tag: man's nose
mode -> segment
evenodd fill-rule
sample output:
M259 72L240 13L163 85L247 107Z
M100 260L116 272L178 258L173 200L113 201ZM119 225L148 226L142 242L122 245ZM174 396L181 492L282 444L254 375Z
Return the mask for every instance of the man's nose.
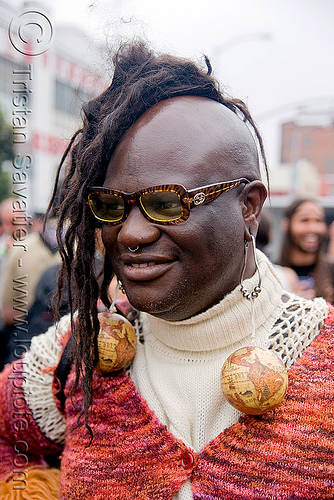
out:
M145 218L137 205L133 205L126 220L122 224L122 226L118 234L118 242L128 247L133 248L139 245L149 244L154 242L160 237L160 229L156 225Z

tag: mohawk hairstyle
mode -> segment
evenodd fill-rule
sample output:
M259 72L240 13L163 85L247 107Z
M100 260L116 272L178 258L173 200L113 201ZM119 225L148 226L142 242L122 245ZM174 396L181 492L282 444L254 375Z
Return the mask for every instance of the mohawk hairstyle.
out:
M110 305L106 292L113 275L113 270L106 254L101 286L99 286L94 263L94 256L96 247L95 238L97 224L86 203L86 188L93 185L103 185L108 165L117 145L124 134L146 110L163 100L178 96L200 96L219 102L240 116L249 125L256 137L268 179L268 170L261 136L246 106L242 101L228 97L220 90L218 82L211 76L212 69L209 59L204 56L206 66L204 70L191 61L165 54L154 54L143 41L122 44L112 59L114 71L111 84L102 94L82 106L83 120L82 128L74 134L62 158L58 168L52 197L47 212L53 210L57 199L58 230L57 234L62 263L58 281L58 292L55 297L55 318L59 319L57 312L60 303L61 289L67 285L71 316L77 310L77 317L72 323L72 330L75 340L76 385L81 377L81 384L84 394L84 406L81 415L85 414L85 423L88 428L88 411L92 401L92 376L97 357L97 337L99 329L97 314L97 301L100 296L106 306ZM59 182L66 168L64 182Z

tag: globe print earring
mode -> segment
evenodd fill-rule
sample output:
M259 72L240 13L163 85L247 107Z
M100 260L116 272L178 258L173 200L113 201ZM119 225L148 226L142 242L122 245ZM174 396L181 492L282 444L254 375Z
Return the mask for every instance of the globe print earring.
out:
M251 315L252 331L251 340L254 345L242 347L234 352L228 357L223 365L221 373L221 386L223 394L227 401L234 407L240 411L247 414L260 415L276 407L283 399L288 386L288 373L282 361L273 351L255 346L254 300L258 297L261 291L261 279L256 254L255 238L251 235L255 263L258 275L258 283L251 292L247 292L242 283L247 259L248 242L245 243L245 263L242 272L240 290L244 298L251 301Z
M135 329L131 323L123 316L115 312L116 310L115 306L116 298L120 285L118 282L109 311L102 312L97 315L100 323L100 328L97 340L98 350L98 359L97 368L105 373L109 373L121 370L127 367L135 357L137 345L137 337Z

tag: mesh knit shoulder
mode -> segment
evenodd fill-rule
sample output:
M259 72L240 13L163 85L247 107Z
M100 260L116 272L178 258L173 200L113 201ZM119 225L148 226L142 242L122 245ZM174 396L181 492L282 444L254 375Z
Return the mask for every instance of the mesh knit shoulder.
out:
M269 348L274 350L282 360L288 370L318 334L328 314L328 307L326 301L320 297L313 300L308 300L298 296L289 292L284 292L282 296L282 304L280 316L275 323L269 336Z
M64 417L58 409L54 399L52 388L52 383L55 369L58 364L64 345L63 339L70 327L70 315L63 316L59 323L49 328L45 334L33 337L30 351L24 356L26 382L24 385L24 392L27 403L37 424L46 437L53 441L60 444L64 442L65 438L66 421Z

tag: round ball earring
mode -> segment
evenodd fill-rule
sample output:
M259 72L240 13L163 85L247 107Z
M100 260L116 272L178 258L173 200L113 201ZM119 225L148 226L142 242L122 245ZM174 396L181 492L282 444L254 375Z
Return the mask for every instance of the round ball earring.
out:
M283 399L287 389L288 383L288 373L282 361L273 351L252 345L238 349L227 358L222 368L221 375L221 386L224 397L231 405L243 413L257 415L262 414L276 407ZM250 300L251 306L252 343L255 344L255 334L254 311L253 301L258 297L261 290L261 278L256 255L255 237L251 235L255 264L258 275L258 284L254 287L253 291L249 292L245 289L242 283L247 260L248 242L245 243L245 261L242 273L241 280L240 290L244 298Z
M115 303L120 284L118 282L109 311L102 312L97 315L100 323L100 328L97 340L98 350L98 358L97 368L106 373L109 373L121 370L127 367L135 357L137 345L137 337L135 329L131 323L124 317L116 312Z
M223 394L226 400L234 407L240 411L247 414L257 415L262 414L276 407L283 399L287 389L288 383L288 375L285 366L278 356L270 350L254 346L249 346L239 349L230 355L225 362L222 368L221 377L221 385Z
M99 358L97 368L107 373L117 371L126 368L131 362L136 354L137 338L135 330L131 323L125 318L119 314L108 311L99 314L98 317L100 324L100 329L97 340L98 346L98 354Z

